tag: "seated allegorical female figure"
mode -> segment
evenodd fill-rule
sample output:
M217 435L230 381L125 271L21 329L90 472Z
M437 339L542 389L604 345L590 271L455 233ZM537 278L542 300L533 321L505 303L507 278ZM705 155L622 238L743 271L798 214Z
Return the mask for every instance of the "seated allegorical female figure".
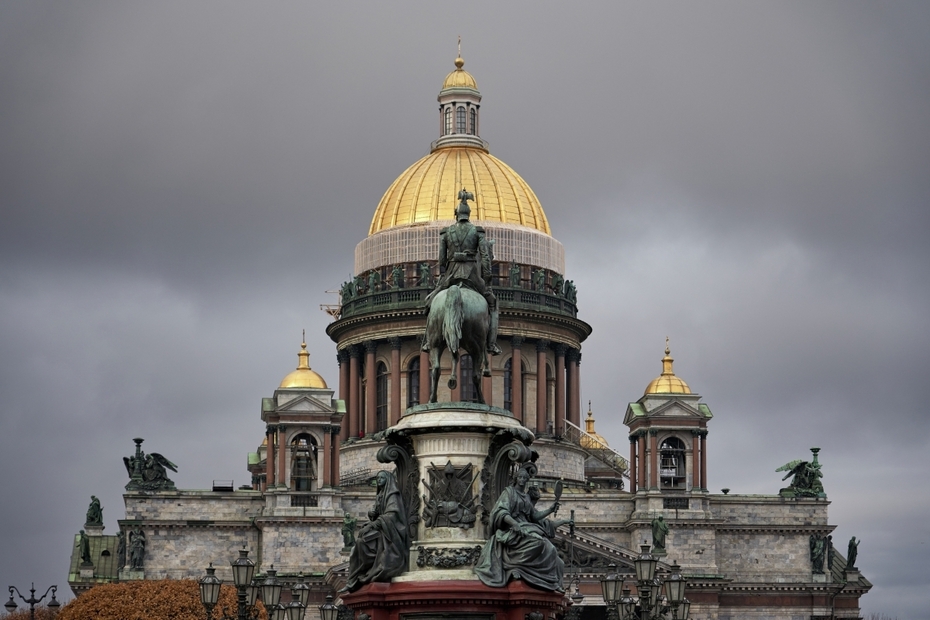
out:
M483 549L474 572L484 584L491 587L503 587L511 580L520 579L537 588L554 591L562 591L562 580L564 564L550 539L555 535L556 528L571 521L567 519L547 519L559 506L557 501L547 510L536 510L527 489L527 484L536 467L531 464L523 464L515 474L513 484L504 489L491 513L489 522L491 534Z

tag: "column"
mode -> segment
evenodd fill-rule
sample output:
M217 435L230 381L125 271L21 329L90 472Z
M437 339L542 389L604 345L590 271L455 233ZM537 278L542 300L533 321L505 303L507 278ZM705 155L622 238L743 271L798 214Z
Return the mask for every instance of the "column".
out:
M421 350L420 355L420 389L419 400L420 404L428 403L430 391L430 369L429 354L426 352Z
M512 357L511 362L511 393L513 413L514 417L522 424L526 423L523 406L523 388L522 365L522 354L521 349L524 339L520 336L513 336L511 339Z
M700 466L701 488L705 491L709 489L707 479L706 456L706 440L707 432L706 430L702 430L700 438Z
M401 413L401 372L400 353L402 341L399 337L390 337L391 353L391 396L389 414L388 426L393 426L399 422Z
M555 388L555 405L554 409L555 435L560 437L564 435L565 431L566 405L566 382L565 355L567 350L567 346L561 343L555 344L556 364L555 377L556 381Z
M351 382L349 369L350 363L349 348L344 348L337 351L337 361L339 365L339 399L343 400L348 407ZM344 423L342 428L341 441L347 440L349 436L348 431L348 424ZM347 410L346 415L349 415Z
M537 376L536 431L538 435L547 431L546 425L547 421L547 396L546 373L546 352L548 348L549 342L545 340L538 340L536 344L537 354Z
M492 377L488 376L482 376L481 379L482 392L485 400L485 403L490 406L493 406L493 388Z
M649 429L649 436L650 452L649 459L650 473L649 477L650 481L649 489L658 489L658 469L657 446L657 430L653 429Z
M357 346L352 346L349 348L350 360L350 376L348 394L348 426L347 437L358 438L360 429L360 412L359 401L360 397L359 358L361 354L361 349Z
M645 431L638 431L638 455L639 459L638 478L638 488L642 490L647 490L646 477L646 473L647 469L646 464L646 438Z
M377 350L377 343L374 341L367 341L364 343L366 356L365 361L365 382L366 386L365 419L365 423L364 434L370 435L376 432L377 425L376 420L377 393L376 386L376 371L375 358Z
M323 464L323 487L329 487L333 486L332 477L332 427L324 425L323 429L324 441L322 458Z
M580 350L572 348L568 350L566 356L568 383L568 419L577 426L581 427L580 398L580 379L579 372Z
M266 470L265 489L271 488L275 483L274 467L275 457L275 425L268 425L266 428Z
M629 439L630 443L630 453L629 462L630 468L629 472L630 486L630 492L635 493L637 489L637 457L636 450L638 439L635 435L630 435Z
M338 442L333 447L331 458L332 459L331 470L332 486L337 487L340 482L340 452ZM333 427L332 435L334 438L340 434L340 427L338 426Z
M278 468L276 480L277 484L285 487L289 487L289 481L287 480L286 469L287 448L286 439L286 427L282 424L277 425L278 435Z
M692 457L691 461L692 471L692 490L696 491L701 488L700 469L700 430L692 430Z

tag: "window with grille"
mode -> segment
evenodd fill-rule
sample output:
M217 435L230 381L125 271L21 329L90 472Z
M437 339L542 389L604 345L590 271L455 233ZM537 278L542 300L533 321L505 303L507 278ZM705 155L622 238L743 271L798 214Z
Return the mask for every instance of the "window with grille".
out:
M477 126L477 116L476 109L472 108L470 111L470 135L478 135Z
M477 390L474 383L475 374L473 361L469 354L462 354L459 361L460 369L460 397L463 402L478 402Z
M388 379L389 377L386 365L382 361L377 364L376 385L376 423L377 431L385 430L388 426Z
M464 107L459 106L456 111L456 133L462 134L466 134L466 115Z
M452 108L446 108L444 112L444 130L443 135L448 135L452 133Z
M411 360L407 370L407 406L410 407L420 404L419 391L420 393L420 358L418 356Z

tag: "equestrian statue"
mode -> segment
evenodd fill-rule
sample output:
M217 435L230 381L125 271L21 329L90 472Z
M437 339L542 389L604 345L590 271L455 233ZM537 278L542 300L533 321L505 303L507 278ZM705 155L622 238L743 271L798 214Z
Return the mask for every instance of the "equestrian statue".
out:
M471 357L475 366L474 380L479 402L485 403L481 389L481 376L490 376L487 354L498 355L502 352L496 344L499 316L496 298L488 286L491 275L491 245L486 238L484 230L470 222L469 200L474 200L474 195L463 188L458 194L459 203L455 211L456 223L440 231L439 256L440 277L434 290L426 297L426 307L428 314L423 350L430 352L431 383L430 403L436 402L442 352L446 347L450 350L453 360L451 375L448 382L450 390L457 386L459 350L464 349Z

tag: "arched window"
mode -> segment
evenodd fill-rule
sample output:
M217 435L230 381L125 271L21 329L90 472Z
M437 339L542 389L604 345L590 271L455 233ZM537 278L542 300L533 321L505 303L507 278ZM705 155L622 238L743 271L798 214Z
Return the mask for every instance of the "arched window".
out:
M419 395L420 389L420 358L418 356L412 359L407 369L407 408L420 404L420 399Z
M470 135L478 135L477 126L477 114L475 108L470 108Z
M376 368L376 431L385 430L388 426L388 383L389 377L386 365L382 362L379 362Z
M456 133L461 134L466 134L466 118L465 107L459 106L456 111Z
M525 419L526 400L525 395L526 369L526 365L521 360L521 386L513 386L512 358L507 360L504 366L504 401L503 408L511 412L515 415L519 415ZM519 389L522 396L521 403L521 407L524 411L516 412L513 411L513 397L515 389Z
M462 401L467 402L478 402L478 397L476 388L474 382L475 377L473 360L470 355L464 354L460 356L459 364L460 366L460 395Z
M314 488L317 476L317 445L312 435L305 433L299 433L291 442L291 488L295 491L309 492Z
M452 132L452 111L451 107L447 107L444 112L444 130L443 135L450 135Z
M677 436L664 439L660 447L660 465L659 470L662 488L684 488L686 483L686 471L685 444Z

